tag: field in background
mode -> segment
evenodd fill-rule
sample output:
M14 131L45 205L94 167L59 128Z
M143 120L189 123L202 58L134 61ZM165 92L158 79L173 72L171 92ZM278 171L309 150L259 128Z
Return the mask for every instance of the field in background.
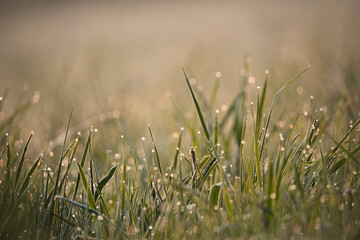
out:
M358 236L359 219L350 212L358 210L359 171L359 130L354 124L360 117L360 2L346 1L288 2L217 1L147 2L129 2L25 3L2 3L0 9L0 155L0 176L3 186L14 186L15 191L25 193L20 182L27 179L25 174L6 178L7 159L13 159L12 168L17 169L22 158L22 152L26 152L24 167L28 171L39 155L43 153L37 179L29 189L31 204L25 205L13 194L23 209L45 205L44 211L27 212L38 219L37 229L26 237L54 236L64 238L75 234L99 237L120 236L125 231L132 237L170 237L170 225L188 220L199 227L190 234L184 230L185 224L177 237L233 237L241 233L243 237L260 236L302 237L302 234L314 237L327 237L326 232L335 223L334 234L351 237ZM72 203L60 201L62 196L71 198L74 190L70 183L81 170L74 164L67 173L63 168L71 165L71 153L79 161L86 152L85 178L90 182L93 160L100 179L117 163L121 164L104 191L104 199L95 200L99 218L106 217L121 225L119 232L112 232L110 225L92 221L83 209L71 218ZM191 158L188 152L195 145L199 160L204 160L198 171L204 171L218 154L229 172L229 190L225 189L222 168L215 169L201 186L197 185L201 178L192 165L182 160L183 167L171 168L174 159ZM269 126L270 139L265 145L262 141L273 96L289 80L310 64L309 69L281 93L273 109ZM209 139L196 111L182 68L186 71L209 130ZM69 147L59 179L72 179L61 184L64 194L54 187L60 157ZM73 200L92 208L88 190L80 188L87 180L80 182L79 192L82 196ZM68 223L55 213L51 232L44 231L51 211L68 216ZM0 221L7 223L15 214L0 210ZM305 164L280 166L288 158L303 160ZM267 77L267 90L262 109L258 104ZM67 123L72 107L73 112L68 131L68 142L63 146ZM329 196L328 208L335 210L328 212L318 204L325 202L322 194ZM6 187L0 187L2 206L12 206L4 200ZM169 213L182 207L188 208L184 216ZM80 136L79 151L68 145ZM182 127L184 127L179 153L174 157ZM212 203L210 189L219 195L219 203ZM289 132L299 112L299 120L293 136ZM201 215L216 219L205 224L198 219ZM23 151L31 131L35 132L28 149ZM164 174L159 172L157 149L164 168ZM136 158L149 160L140 163L142 170L135 169ZM205 201L205 205L222 209L215 213L200 204ZM0 236L12 230L5 225L0 230ZM312 126L318 130L319 138L313 140ZM288 136L294 142L281 150ZM61 196L58 200L52 200L50 190ZM234 202L235 215L231 217L230 200ZM133 219L134 215L146 218L146 223ZM196 205L198 217L192 218L192 208ZM155 146L149 134L148 123L155 138ZM165 180L175 173L172 185ZM121 179L126 180L126 186L115 182ZM305 151L304 156L295 154L300 149ZM287 209L281 208L281 201L286 201ZM263 177L264 185L259 182L259 171ZM313 204L318 211L310 215ZM149 204L151 211L140 210ZM321 151L319 139L325 139ZM264 148L264 156L255 151ZM91 143L91 150L85 148L87 142ZM121 205L109 204L117 199ZM309 215L296 215L303 210ZM210 145L220 142L222 147ZM21 220L21 212L14 210ZM94 139L87 138L91 131ZM296 199L304 200L302 206ZM235 165L244 160L243 166ZM334 187L327 192L327 185ZM342 184L339 191L335 184ZM282 179L282 185L274 184ZM217 140L216 126L219 124ZM350 135L345 134L354 127ZM342 210L349 205L348 212ZM151 172L151 166L158 169ZM68 227L62 228L63 221Z
M0 22L0 79L3 93L8 91L7 104L11 109L20 98L27 99L36 91L40 91L41 99L38 105L34 107L27 128L42 132L52 138L58 135L73 104L76 110L75 118L80 122L97 117L101 114L117 109L133 122L136 128L145 126L149 123L165 125L159 117L163 109L168 116L170 103L158 104L168 90L177 98L182 98L186 89L181 69L183 67L204 86L212 85L217 71L223 72L218 107L231 101L229 97L236 93L245 54L252 58L251 71L258 85L263 82L266 69L270 70L270 90L274 93L289 76L311 64L313 68L302 81L297 83L293 90L299 86L303 88L302 95L294 98L295 90L290 93L293 100L285 102L297 106L312 95L326 103L339 94L343 86L344 72L350 64L358 64L360 31L357 24L360 20L358 1L320 1L316 3L278 1L274 3L261 2L255 3L246 1L240 3L229 1L222 3L215 1L194 3L185 1L176 3L147 2L131 3L127 2L46 4L41 2L24 4L2 4ZM42 115L41 119L34 119L38 115Z

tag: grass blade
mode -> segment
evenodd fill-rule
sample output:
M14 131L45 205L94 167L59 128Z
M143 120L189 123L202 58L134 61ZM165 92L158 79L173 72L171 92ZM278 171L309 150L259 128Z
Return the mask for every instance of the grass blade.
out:
M42 154L35 162L31 168L28 172L24 180L20 189L19 194L20 195L24 192L28 185L30 180L31 176L35 170L38 165L39 162L42 157Z
M219 200L220 192L222 185L222 183L218 183L213 185L210 191L209 197L209 201L208 205L210 210L213 210L216 205L217 207Z
M97 190L95 194L95 202L96 202L101 193L103 189L112 177L114 175L115 171L118 166L118 163L117 165L111 168L106 175L106 176L101 179L97 187Z
M265 143L267 131L268 129L270 120L274 105L280 93L290 84L299 77L311 67L312 66L308 66L285 84L281 87L275 95L272 102L269 112L266 122L265 128L263 136L264 136L263 139L261 146L260 155L260 157L261 159L262 155Z
M82 182L84 187L84 189L87 193L88 197L88 201L89 205L92 209L95 209L96 207L93 194L92 195L91 189L88 185L85 174L82 168L78 162L77 163L78 171L81 177Z
M15 181L15 185L14 189L16 187L22 170L23 165L25 158L25 156L27 152L28 146L32 137L35 134L32 132L29 137L25 146L22 153L20 161L18 165L16 177Z
M183 67L183 72L188 86L192 96L194 103L195 104L198 115L199 118L205 135L208 141L209 140L210 142L210 135L207 127L201 110L197 100L194 93L187 76L185 71Z
M150 125L148 127L152 141L153 146L155 151L155 155L157 162L160 174L161 174L162 177L163 175L163 173L160 160L157 147L154 139L153 136Z
M85 163L87 152L88 152L91 140L91 132L90 132L84 149L81 160L80 166L83 167ZM73 201L75 200L78 189L79 184L80 180L80 174L79 172L77 178L74 192L73 197Z

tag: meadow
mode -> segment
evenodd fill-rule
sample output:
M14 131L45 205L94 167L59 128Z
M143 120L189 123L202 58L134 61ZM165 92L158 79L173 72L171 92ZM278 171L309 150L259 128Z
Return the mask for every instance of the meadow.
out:
M283 1L254 3L228 1L224 5L211 0L208 4L184 2L185 3L93 3L87 5L83 3L18 5L9 3L0 10L0 46L0 239L271 239L360 239L360 76L359 40L360 5L355 1L336 2L320 1L311 5L295 3L285 6Z

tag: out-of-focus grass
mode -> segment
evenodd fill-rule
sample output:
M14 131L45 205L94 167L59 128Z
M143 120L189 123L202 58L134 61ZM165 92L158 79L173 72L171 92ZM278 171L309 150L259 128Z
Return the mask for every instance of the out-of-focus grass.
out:
M342 86L340 79L349 58L358 61L359 43L360 30L355 23L360 21L358 1L333 2L321 1L310 4L260 1L256 3L227 1L222 3L211 1L206 3L131 3L127 2L111 3L73 3L53 4L41 2L34 3L4 3L0 9L0 72L1 94L7 90L6 106L12 110L22 95L22 100L29 99L35 92L40 93L40 101L33 109L32 116L41 114L41 118L28 117L27 121L31 121L27 130L33 130L50 140L65 130L57 126L63 126L69 108L75 103L75 109L82 109L73 117L73 122L83 128L109 116L126 115L127 124L133 126L132 134L138 138L142 136L144 126L150 123L155 127L158 122L163 129L166 125L171 102L164 96L170 94L179 99L186 89L182 83L181 66L198 81L200 90L213 83L215 71L223 72L216 109L231 101L230 96L236 94L236 86L241 73L244 54L249 54L255 64L251 65L250 74L256 82L249 87L261 85L265 69L270 70L271 78L269 93L274 94L284 80L299 69L310 64L314 67L307 78L296 84L301 102L312 95L326 103ZM282 106L292 108L291 102L297 105L295 100ZM165 130L167 134L177 126L173 125ZM151 111L155 103L159 111Z
M86 6L82 3L57 5L35 4L31 8L10 4L1 9L0 24L0 84L0 238L47 238L51 236L63 239L78 237L99 238L277 238L359 238L359 111L359 30L354 22L360 21L358 1L285 4L281 1L273 3L207 3L165 4L93 3ZM275 95L291 76L310 63L312 68ZM186 79L180 68L186 69Z

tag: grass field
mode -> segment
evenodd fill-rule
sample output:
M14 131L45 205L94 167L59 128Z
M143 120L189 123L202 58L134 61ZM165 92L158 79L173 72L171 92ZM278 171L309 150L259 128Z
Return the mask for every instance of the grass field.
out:
M360 239L360 45L359 40L360 5L357 1L284 4L283 1L251 3L225 2L194 3L185 1L181 3L110 3L22 4L7 3L0 11L0 77L0 239L291 239Z

